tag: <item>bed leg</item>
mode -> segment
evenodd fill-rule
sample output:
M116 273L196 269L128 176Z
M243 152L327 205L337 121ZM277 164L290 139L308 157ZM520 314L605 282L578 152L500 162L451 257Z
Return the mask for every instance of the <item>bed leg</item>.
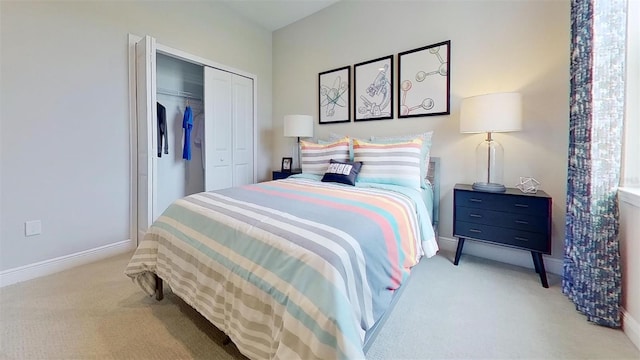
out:
M156 274L154 274L156 284L155 288L156 298L157 301L161 301L163 298L163 280Z

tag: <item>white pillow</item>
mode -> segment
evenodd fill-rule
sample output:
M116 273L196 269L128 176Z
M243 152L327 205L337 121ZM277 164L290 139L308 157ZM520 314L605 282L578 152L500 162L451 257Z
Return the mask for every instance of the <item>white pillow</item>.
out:
M348 136L331 132L330 132L328 140L331 142L336 142Z

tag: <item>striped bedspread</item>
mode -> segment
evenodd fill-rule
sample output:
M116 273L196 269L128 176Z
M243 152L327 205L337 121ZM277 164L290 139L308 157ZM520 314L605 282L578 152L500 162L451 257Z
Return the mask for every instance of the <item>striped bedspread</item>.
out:
M422 255L434 255L437 248L425 205L417 191L398 187L398 191L373 187L353 187L304 179L289 179L191 195L175 202L152 224L124 272L152 296L155 286L154 273L163 278L175 293L231 338L243 354L253 359L363 359L363 342L365 333L384 312L393 294Z

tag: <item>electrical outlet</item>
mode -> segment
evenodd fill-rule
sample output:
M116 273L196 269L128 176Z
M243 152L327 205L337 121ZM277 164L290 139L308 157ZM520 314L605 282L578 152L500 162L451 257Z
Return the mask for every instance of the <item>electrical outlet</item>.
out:
M33 220L31 221L26 221L25 224L25 236L32 236L41 234L42 229L41 222L40 220Z

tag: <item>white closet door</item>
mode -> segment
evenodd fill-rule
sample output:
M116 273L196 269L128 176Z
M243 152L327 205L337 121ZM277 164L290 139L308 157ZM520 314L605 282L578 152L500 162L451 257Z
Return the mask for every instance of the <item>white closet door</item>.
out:
M239 75L234 74L232 79L233 93L233 186L239 186L253 183L254 175L254 137L253 104L253 80Z
M205 191L209 191L233 187L233 175L232 170L233 160L232 113L233 109L232 102L232 73L205 66L204 71L205 133L204 139Z
M138 169L137 184L137 202L138 212L137 221L138 239L141 239L148 228L158 215L154 213L157 202L156 196L157 168L156 159L153 153L157 143L156 114L156 48L155 39L145 35L136 45L136 83L137 127L137 165Z

